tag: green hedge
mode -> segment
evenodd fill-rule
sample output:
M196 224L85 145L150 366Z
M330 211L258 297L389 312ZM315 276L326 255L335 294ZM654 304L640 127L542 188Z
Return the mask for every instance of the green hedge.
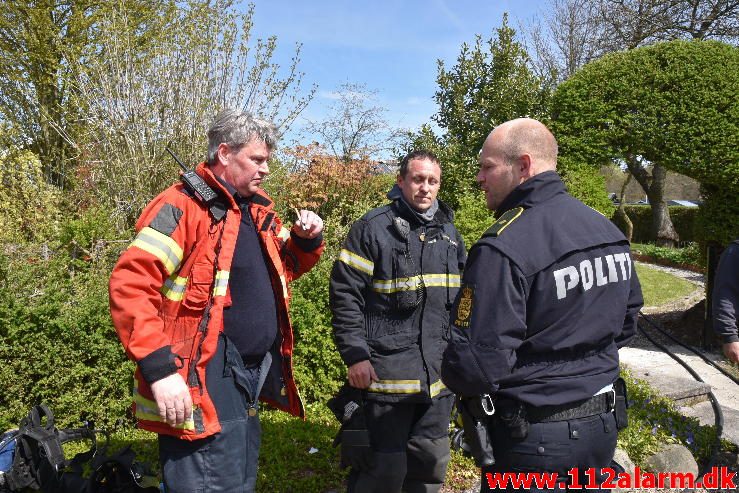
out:
M697 241L700 233L698 232L697 220L700 208L679 206L670 206L669 211L670 217L679 236L680 241L693 242ZM650 233L652 217L651 205L626 205L624 210L633 223L633 233L632 242L641 243L646 243L654 241ZM616 217L614 213L612 220Z
M739 236L739 191L739 187L719 186L702 184L701 189L704 200L697 218L697 227L701 233L698 240L701 246L711 243L725 246Z

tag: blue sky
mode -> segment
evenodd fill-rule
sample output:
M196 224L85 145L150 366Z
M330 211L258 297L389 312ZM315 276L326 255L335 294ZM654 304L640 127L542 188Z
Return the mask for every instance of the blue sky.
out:
M429 121L436 108L433 97L436 87L437 59L443 59L448 67L453 64L463 42L472 43L477 32L487 39L500 24L504 12L508 12L511 26L518 29L520 23L530 21L547 3L542 0L426 0L313 1L305 0L255 0L254 34L259 37L277 35L278 43L275 61L286 67L294 53L294 43L303 43L300 69L305 73L305 88L314 83L319 86L316 96L301 118L320 119L332 100L332 93L342 83L360 83L378 92L378 103L388 109L387 120L391 125L414 129ZM299 127L304 121L298 120L294 127Z

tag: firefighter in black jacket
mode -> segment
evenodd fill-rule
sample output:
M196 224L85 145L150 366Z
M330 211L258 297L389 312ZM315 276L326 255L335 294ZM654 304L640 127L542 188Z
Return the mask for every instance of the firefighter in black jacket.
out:
M331 274L330 293L335 341L348 370L348 385L363 390L363 413L369 433L372 459L364 466L350 459L349 491L384 492L416 491L436 492L443 482L449 457L448 426L453 397L440 380L441 357L449 339L449 311L459 288L460 276L466 256L462 239L453 224L453 212L436 198L440 186L441 170L437 157L428 151L414 151L402 160L396 185L388 194L391 204L370 211L353 225ZM343 442L342 457L351 454L351 444Z
M618 375L619 351L635 334L638 311L643 303L639 282L630 256L628 240L608 219L569 195L556 171L557 142L544 124L532 119L517 119L497 126L484 142L477 179L485 193L488 208L496 211L497 221L472 248L460 291L451 313L452 339L443 357L442 374L446 386L463 396L494 395L496 409L489 426L496 464L483 469L482 491L489 491L486 472L558 472L564 479L569 468L602 468L611 465L616 444L617 428L625 425L625 397Z

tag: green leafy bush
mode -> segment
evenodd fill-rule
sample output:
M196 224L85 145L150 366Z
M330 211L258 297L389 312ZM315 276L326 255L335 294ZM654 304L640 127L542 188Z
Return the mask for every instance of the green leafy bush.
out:
M292 285L291 316L295 334L294 369L298 387L303 397L310 402L316 401L325 402L337 391L345 378L346 370L334 343L328 296L328 281L334 258L329 254L325 255L316 267Z
M472 246L494 222L492 212L487 208L484 196L479 193L468 193L460 196L458 200L459 205L456 211L455 218L455 225L462 236L468 251Z
M696 222L701 236L697 239L703 248L708 243L726 245L739 237L739 202L739 186L731 186L727 183L719 185L701 184L701 191L704 201L700 209Z
M3 254L0 258L0 375L4 390L0 396L0 428L6 429L16 425L32 405L42 402L50 406L62 426L77 424L83 418L108 426L125 417L130 404L130 389L133 366L127 359L113 329L108 312L107 282L110 266L97 264L86 270L78 271L70 269L70 259L61 254L47 261L20 256L10 258Z
M570 194L590 207L610 218L616 208L608 197L605 184L605 178L596 168L576 161L561 155L558 159L558 170Z
M673 248L661 247L651 244L632 243L631 248L633 252L647 257L656 263L678 266L686 266L698 269L704 264L705 256L701 253L698 243L691 243L687 246L683 248Z

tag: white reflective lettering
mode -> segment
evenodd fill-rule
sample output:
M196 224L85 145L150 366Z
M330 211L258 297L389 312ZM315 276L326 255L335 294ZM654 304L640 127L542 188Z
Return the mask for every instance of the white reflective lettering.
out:
M580 276L583 288L586 291L590 289L593 285L594 281L593 268L590 260L583 260L580 264Z
M608 282L613 283L619 282L618 275L613 256L611 255L604 256L608 266Z
M619 264L621 271L623 280L627 280L629 277L627 273L626 266L626 254L624 253L620 253L618 254L614 254L614 260Z
M629 253L625 253L625 255L628 265L628 271L629 273L628 278L629 280L632 276L632 262Z
M595 270L596 286L602 286L608 283L608 279L604 276L602 258L598 257L594 259L595 266Z
M579 275L577 269L571 265L553 272L556 285L558 299L562 299L566 297L566 291L575 288L579 282ZM568 276L569 278L565 283L565 277Z

